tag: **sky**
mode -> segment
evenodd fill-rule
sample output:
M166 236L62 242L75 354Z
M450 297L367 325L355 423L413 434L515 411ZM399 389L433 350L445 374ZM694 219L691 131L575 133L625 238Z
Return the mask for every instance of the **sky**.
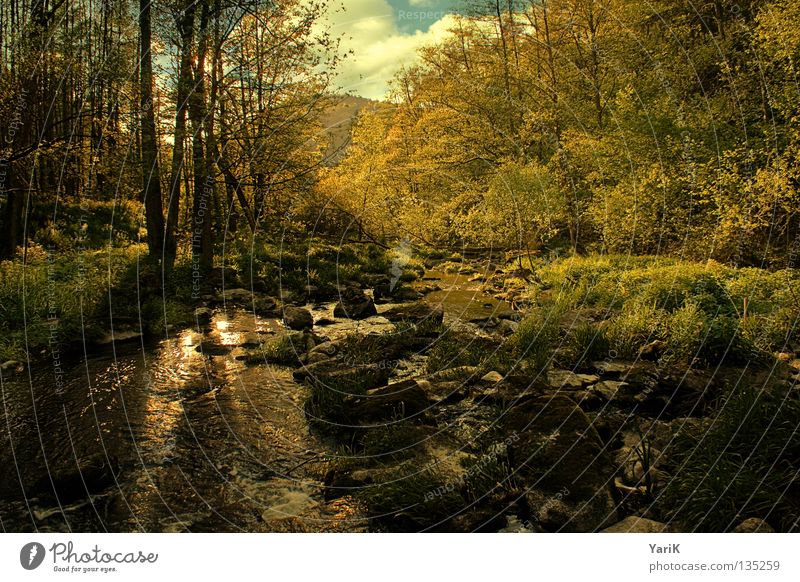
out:
M427 44L433 43L445 37L453 19L452 13L459 4L458 0L339 0L346 10L332 12L327 16L333 35L342 35L342 50L354 52L341 66L336 81L341 87L341 92L354 94L373 99L382 99L388 89L388 83L401 67L414 62L417 49Z

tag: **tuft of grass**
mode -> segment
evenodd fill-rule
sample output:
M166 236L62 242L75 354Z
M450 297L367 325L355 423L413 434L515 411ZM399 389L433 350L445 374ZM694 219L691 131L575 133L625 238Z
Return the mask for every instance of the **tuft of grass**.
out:
M786 396L748 385L734 388L722 401L712 426L702 434L681 434L670 451L668 470L672 476L657 501L661 511L667 518L680 524L688 531L717 532L729 531L746 518L757 517L765 520L780 532L796 529L800 515L800 430L796 421L800 416L800 402L796 397Z
M364 505L369 516L378 523L391 530L408 531L417 531L442 525L461 511L465 504L457 485L434 468L419 469L414 461L406 461L391 472L392 479L361 490L356 496Z
M544 370L549 366L553 351L559 339L558 321L561 313L547 313L542 310L538 310L521 322L519 326L510 339L509 343L514 360L518 362L526 362L533 370L540 371Z

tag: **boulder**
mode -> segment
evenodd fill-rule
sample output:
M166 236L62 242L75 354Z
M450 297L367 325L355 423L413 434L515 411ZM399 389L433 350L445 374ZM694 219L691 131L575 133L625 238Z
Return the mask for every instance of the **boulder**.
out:
M231 289L227 289L222 292L220 296L222 301L229 303L234 303L243 304L251 302L253 297L251 291L241 288L235 288Z
M371 364L350 365L337 359L329 358L324 360L306 365L294 370L293 375L294 379L298 381L310 380L320 382L324 384L332 383L338 385L349 383L370 387L374 387L386 384L393 370L392 366L383 363Z
M283 311L283 321L287 328L294 330L301 330L310 329L314 326L313 317L310 311L304 308L290 306L286 306Z
M540 520L549 524L546 529L562 531L593 531L616 521L610 486L615 470L601 439L588 418L573 400L562 395L529 399L508 410L505 420L504 433L513 436L509 449L509 461L523 484L530 488L531 494L549 496L567 492L561 499L553 499L548 505L549 518Z
M416 323L424 321L429 321L435 324L440 324L443 322L444 312L440 306L431 304L423 301L419 301L411 303L405 304L395 306L380 314L391 322L404 321L410 321Z
M747 518L733 529L734 533L774 533L775 531L767 522L759 518Z
M645 518L633 516L629 516L621 521L605 529L600 533L668 533L673 530L666 524Z
M365 294L361 289L354 287L346 287L340 294L340 300L334 308L334 317L358 320L364 319L378 314L373 299Z
M280 317L280 312L278 308L278 300L270 296L261 295L254 298L253 303L253 308L255 315L262 317Z
M207 307L200 307L194 310L194 316L198 326L203 327L209 324L213 316L213 311Z
M417 417L423 414L430 405L426 393L415 380L408 380L368 391L365 396L355 398L350 407L353 419L360 423L374 423L390 420L395 421L411 417Z

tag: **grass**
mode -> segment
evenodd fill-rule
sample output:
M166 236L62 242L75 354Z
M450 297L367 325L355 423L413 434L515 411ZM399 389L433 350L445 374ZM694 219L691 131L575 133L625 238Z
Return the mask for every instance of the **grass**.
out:
M457 483L448 480L446 476L432 468L420 469L414 461L407 461L394 469L389 480L361 490L356 496L364 505L370 517L390 530L416 531L441 525L462 510L465 504Z
M52 332L56 341L67 343L84 337L89 340L96 339L104 332L105 322L111 314L120 321L130 317L138 321L140 312L146 321L163 321L165 308L163 301L147 303L147 296L141 308L135 291L146 249L140 245L100 250L62 251L52 254L41 246L33 245L28 250L27 263L17 260L3 262L0 266L0 359L26 359L28 353L37 353L49 345ZM167 316L171 311L177 316L175 306L170 302L167 306Z
M353 244L333 245L320 240L276 241L260 236L254 239L236 241L228 251L228 260L239 272L245 285L249 287L257 282L265 287L265 291L273 295L281 295L283 291L304 292L308 285L316 287L318 296L331 298L337 296L338 286L347 283L364 283L370 274L388 274L391 267L391 259L385 249L370 244Z
M800 302L794 289L800 287L800 276L792 270L770 271L751 268L736 269L713 262L695 263L672 258L615 256L566 257L537 267L537 272L544 285L531 288L528 294L538 304L538 320L556 319L568 311L587 310L598 314L601 321L570 331L567 338L561 338L570 349L573 362L580 359L579 352L586 352L584 360L600 356L606 350L620 358L635 358L643 346L655 340L663 342L662 356L676 363L710 365L725 360L732 364L764 360L798 341L797 325L800 314Z
M769 392L756 386L737 386L722 401L712 426L701 434L683 434L671 449L669 471L673 474L657 502L665 517L680 524L686 531L720 532L729 531L746 518L753 517L764 519L778 531L796 531L800 518L800 430L797 423L800 416L800 401L796 396Z

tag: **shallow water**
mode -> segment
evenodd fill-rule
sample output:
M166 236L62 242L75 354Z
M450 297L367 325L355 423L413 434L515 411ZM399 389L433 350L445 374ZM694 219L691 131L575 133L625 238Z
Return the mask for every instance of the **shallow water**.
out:
M216 314L208 330L187 330L156 343L126 342L100 348L87 346L88 356L66 367L61 391L57 391L54 370L47 362L2 383L2 423L0 441L0 528L4 531L365 531L366 519L347 497L326 503L321 482L327 460L337 453L334 447L310 432L303 410L307 389L293 380L290 368L266 364L246 365L238 359L244 346L252 346L287 333L279 320L258 318L242 310ZM431 272L426 275L443 289L426 295L426 300L444 307L446 325L493 316L511 307L488 296L468 276ZM335 320L314 331L332 340L351 333L381 333L395 329L380 313L392 305L379 305L379 314L364 321ZM417 355L399 363L394 380L416 375L424 368L425 356ZM315 320L332 320L333 304L313 307Z
M345 499L331 505L322 502L320 472L323 460L335 451L309 433L302 408L306 396L304 387L293 381L290 369L264 364L248 367L236 359L236 345L284 333L280 323L239 312L230 319L218 313L208 334L186 331L154 345L121 344L92 354L65 374L63 394L56 393L53 370L45 365L2 385L4 423L0 449L5 470L0 478L0 523L5 531L229 531L360 530L364 525L354 508L347 507ZM108 460L115 472L95 469Z
M425 301L441 306L444 311L446 325L458 321L465 322L486 320L487 318L506 316L514 310L509 303L497 299L485 293L482 289L482 284L480 280L471 280L476 275L468 275L433 270L426 272L424 281L437 284L441 289L430 293L425 296ZM478 275L487 275L490 273L483 273Z

